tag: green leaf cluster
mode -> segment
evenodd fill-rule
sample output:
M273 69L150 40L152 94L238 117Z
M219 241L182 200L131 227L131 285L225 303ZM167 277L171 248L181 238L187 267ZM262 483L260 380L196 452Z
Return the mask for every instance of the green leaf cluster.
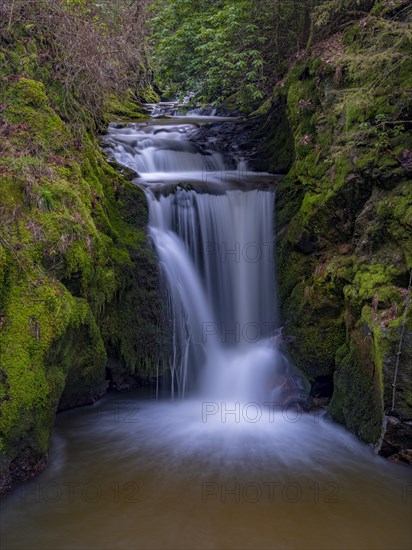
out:
M157 0L153 7L153 16L150 22L152 37L152 61L160 87L173 93L180 92L181 96L190 96L195 102L210 103L249 110L258 106L263 98L269 95L275 83L285 71L291 54L304 47L307 38L310 1L306 0L298 4L283 0L242 0L238 1L228 0Z

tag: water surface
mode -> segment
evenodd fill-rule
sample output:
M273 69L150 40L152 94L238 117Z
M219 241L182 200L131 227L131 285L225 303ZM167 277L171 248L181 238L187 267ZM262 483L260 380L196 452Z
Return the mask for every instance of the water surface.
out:
M137 394L112 394L96 405L59 415L54 433L48 470L33 481L21 487L2 501L2 549L136 549L224 549L359 550L398 549L408 550L411 546L411 480L409 467L392 464L374 455L371 449L341 427L326 421L317 413L301 415L291 410L277 411L261 409L262 417L256 421L258 406L197 400L159 402Z

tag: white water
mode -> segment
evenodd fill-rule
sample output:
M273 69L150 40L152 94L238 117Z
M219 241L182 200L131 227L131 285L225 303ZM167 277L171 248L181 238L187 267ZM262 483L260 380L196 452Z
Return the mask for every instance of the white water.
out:
M193 187L203 188L212 186L219 187L223 190L231 186L235 188L242 186L247 178L253 179L258 176L262 181L270 175L266 173L257 174L248 170L247 165L241 158L228 158L212 149L209 144L198 144L192 137L198 126L195 122L189 122L184 119L177 119L151 125L144 123L131 123L127 125L112 124L109 128L109 132L104 139L104 151L118 163L135 171L139 185L153 189L165 189L165 184L189 184ZM200 117L209 121L215 121L221 119L212 117Z
M136 171L144 182L157 181L162 182L178 178L189 181L192 179L199 180L207 173L218 173L226 166L223 156L216 152L205 150L195 143L187 141L187 133L194 128L191 124L182 124L174 126L168 125L157 125L153 126L133 124L126 127L118 128L112 127L106 141L112 148L111 154L119 164L126 166Z
M189 97L182 103L175 101L165 102L153 104L145 104L144 107L152 118L163 117L178 117L185 116L193 118L215 117L217 110L216 108L208 107L192 107L188 108Z
M250 398L265 395L268 400L271 389L271 373L275 373L276 365L279 359L275 343L275 296L272 223L273 219L274 193L258 191L229 191L225 194L217 196L181 190L175 193L158 199L148 191L150 218L150 229L159 257L170 305L170 313L175 322L174 359L172 368L177 377L180 393L183 397L188 389L196 389L195 380L200 379L197 389L212 396Z
M213 397L263 401L280 397L279 368L285 372L286 360L278 349L276 317L273 220L274 212L274 191L251 190L247 192L225 188L226 167L235 165L234 159L226 159L219 153L205 149L190 140L192 127L187 125L141 125L123 128L112 128L106 141L111 145L111 154L118 163L134 169L145 183L150 215L149 230L159 258L168 322L173 334L173 343L167 367L170 371L171 393L184 397L189 390ZM153 193L147 182L187 177L197 179L211 173L220 181L221 194L200 193L176 187L174 194Z

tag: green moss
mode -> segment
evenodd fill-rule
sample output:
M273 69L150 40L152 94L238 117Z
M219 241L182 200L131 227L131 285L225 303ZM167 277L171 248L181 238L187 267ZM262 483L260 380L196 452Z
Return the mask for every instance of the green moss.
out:
M106 352L103 340L95 319L90 310L86 314L81 330L77 327L71 326L62 338L56 341L45 359L46 369L55 372L63 372L67 373L64 383L64 387L59 400L59 410L76 406L87 404L100 397L105 393L107 385L105 378L106 358Z
M344 287L344 294L347 301L352 309L359 312L365 302L372 303L372 299L376 304L375 308L389 308L395 303L399 303L402 295L399 288L396 283L398 277L403 275L403 271L389 265L384 265L376 263L369 265L362 265L356 273L352 284Z
M5 451L9 456L9 460L15 459L20 451L22 435L28 438L35 454L40 455L47 451L54 416L64 386L67 370L53 366L49 369L45 368L45 358L56 340L63 338L69 327L79 331L81 326L91 322L89 306L83 301L79 301L72 297L62 285L49 279L34 284L28 282L23 284L15 274L9 273L7 298L3 301L3 327L0 351L0 358L7 384L7 396L1 405L1 423L0 431ZM105 358L96 345L96 361L104 370Z
M401 248L405 256L407 268L412 269L412 245L411 241L412 221L412 190L409 183L405 183L400 185L394 189L390 196L380 202L377 207L377 213L382 222L388 227L388 231Z
M144 89L139 92L139 98L145 103L157 103L161 100L159 96L155 91L152 85L147 85Z
M288 243L282 240L278 247L278 253L277 264L279 287L279 299L281 304L285 305L286 301L291 295L293 289L307 277L310 275L312 266L306 257L301 253L295 250L289 248Z
M5 249L0 240L0 289L4 288L4 284L6 273L7 260L6 253ZM1 290L0 291L0 305L1 303Z
M317 98L315 84L314 80L310 79L303 81L292 82L288 88L287 99L289 118L294 130L295 150L298 159L305 157L307 153L312 151L315 143L316 125L316 120L313 115L317 105Z
M106 103L105 110L109 119L115 117L121 120L134 120L138 119L147 118L147 115L143 113L142 105L131 98L130 96L122 100L114 96L110 96Z
M364 266L362 270L357 272L355 276L354 283L358 289L358 294L361 299L371 299L375 294L377 290L385 286L390 281L393 270L391 267L378 264L368 266Z
M67 124L58 114L58 85L44 80L47 84L18 75L5 81L0 91L0 101L4 107L2 114L7 132L2 135L3 156L0 160L0 214L2 221L0 232L0 377L1 437L0 476L7 487L15 460L23 468L33 459L38 460L46 454L56 410L92 402L106 391L105 371L108 354L121 360L125 369L141 378L154 375L161 345L158 327L160 316L156 263L146 247L145 232L147 213L143 192L116 173L100 154L98 141L83 126ZM18 60L7 49L8 70L20 71ZM40 74L29 59L33 73ZM30 55L37 55L33 48Z
M15 85L13 89L14 97L20 104L37 108L41 108L47 105L48 100L43 83L25 78L20 78Z
M9 123L17 125L18 130L13 137L15 146L31 147L36 151L39 145L48 151L60 154L66 152L71 146L69 133L60 118L48 104L48 100L42 83L24 78L20 78L15 84L6 87L4 97L7 107L3 113Z
M372 363L370 346L372 340L360 336L358 342L354 341L339 348L336 355L337 369L334 376L334 392L329 411L334 419L345 424L351 430L367 443L377 444L381 435L383 422L383 411L381 403L380 384L380 376L368 371Z
M279 295L287 335L290 339L289 350L295 363L312 378L335 371L335 391L331 407L331 414L366 441L376 443L381 435L383 410L403 418L411 418L411 378L405 365L411 362L412 333L409 327L405 332L396 394L399 398L396 411L391 411L392 387L400 336L400 326L412 262L412 188L410 184L410 153L412 146L404 121L409 120L408 93L410 79L409 32L403 21L370 18L366 24L349 24L343 35L344 50L334 57L328 52L298 61L276 92L277 121L282 115L280 97L285 97L290 130L294 138L295 160L277 192L277 208ZM273 144L273 156L283 154L280 141ZM340 73L342 77L338 84L333 77ZM328 68L321 59L328 54Z
M336 350L345 340L345 327L343 318L341 314L342 300L341 289L343 285L338 282L338 278L331 279L327 283L325 277L325 283L317 283L310 285L310 279L297 283L285 301L283 308L284 314L287 320L286 329L291 341L289 348L294 361L304 372L312 380L318 376L332 374L335 367L335 356Z
M282 95L273 100L269 99L267 105L272 104L272 107L268 114L268 119L259 132L255 137L257 152L253 155L252 159L255 169L278 174L284 174L288 172L294 160L294 140L288 118L285 112L285 99ZM280 149L276 146L280 143L284 146ZM275 148L278 151L276 155L272 155ZM259 116L259 112L253 115Z
M393 415L395 414L402 419L409 420L412 414L412 379L410 375L410 367L412 359L412 306L404 300L399 310L399 317L394 319L384 310L373 328L375 363L381 378L384 409L386 413ZM393 402L393 384L395 384L395 399ZM407 306L406 317L402 313ZM405 318L406 322L404 329L401 329Z
M345 328L342 320L334 321L325 318L325 322L310 326L301 326L293 330L288 331L288 334L295 339L290 348L291 354L295 364L298 365L311 381L319 376L332 375L335 369L335 364L334 355L336 351L345 339Z

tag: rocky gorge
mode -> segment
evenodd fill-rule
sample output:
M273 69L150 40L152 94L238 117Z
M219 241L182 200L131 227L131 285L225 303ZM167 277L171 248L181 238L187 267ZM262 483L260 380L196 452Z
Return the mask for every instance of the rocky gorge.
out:
M192 138L235 158L244 158L254 169L282 176L276 187L277 278L285 341L290 358L312 384L312 398L330 400L328 413L390 461L412 463L412 312L411 289L412 257L412 203L411 74L409 21L398 8L381 1L368 15L297 55L289 71L258 110L239 122L217 122L199 127ZM93 403L111 389L124 389L134 385L152 384L158 376L165 344L161 329L162 311L155 254L147 239L147 206L143 191L131 182L132 174L109 163L101 152L98 133L71 123L63 115L61 89L51 81L38 39L24 26L10 44L2 43L0 50L1 181L0 194L0 381L1 431L0 487L2 491L41 472L46 465L50 439L57 411ZM135 97L109 106L104 126L112 120L142 120L142 103ZM144 100L157 99L150 88Z

